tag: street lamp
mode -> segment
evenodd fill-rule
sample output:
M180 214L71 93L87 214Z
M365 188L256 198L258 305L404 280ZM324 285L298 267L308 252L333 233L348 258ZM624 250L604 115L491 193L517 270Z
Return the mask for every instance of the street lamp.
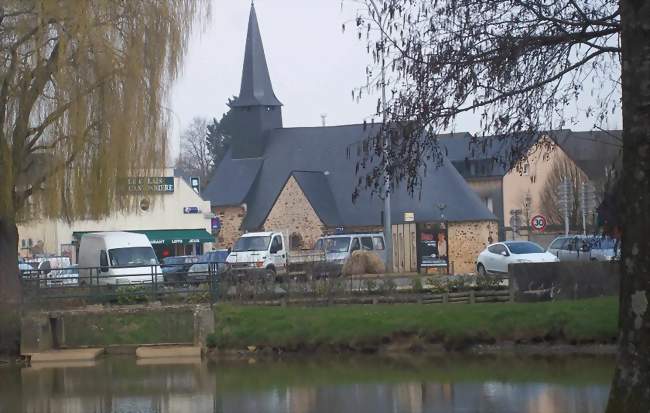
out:
M392 272L393 268L393 254L391 204L391 178L389 170L389 140L386 135L387 104L386 93L385 58L385 35L381 13L374 0L367 0L375 11L380 29L381 55L381 71L382 115L382 127L384 131L383 141L384 163L384 184L385 188L384 205L384 229L383 227L385 241L386 255L386 272Z

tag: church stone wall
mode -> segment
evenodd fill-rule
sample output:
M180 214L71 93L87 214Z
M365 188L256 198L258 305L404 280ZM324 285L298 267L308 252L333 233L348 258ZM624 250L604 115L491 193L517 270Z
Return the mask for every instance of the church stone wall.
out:
M293 235L298 234L301 241L299 249L312 249L316 240L325 232L325 227L306 197L293 175L288 180L265 221L263 226L265 231L280 231L284 233L291 239ZM296 247L296 245L289 245L289 247Z
M244 206L229 206L227 207L213 207L213 213L219 217L221 221L221 228L217 236L217 244L218 248L231 248L242 234L241 225L246 214Z

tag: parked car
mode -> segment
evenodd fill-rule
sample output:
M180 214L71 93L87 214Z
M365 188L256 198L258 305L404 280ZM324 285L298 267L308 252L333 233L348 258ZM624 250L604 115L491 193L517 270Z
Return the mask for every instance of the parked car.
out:
M100 232L86 234L81 238L79 250L79 279L81 284L91 284L111 285L151 283L155 277L156 282L163 282L163 275L154 251L147 236L142 234L125 232Z
M66 268L56 269L51 271L48 276L46 284L48 287L63 286L74 286L78 285L79 277L78 265L72 265Z
M36 277L38 274L35 270L33 266L23 261L19 261L18 264L18 268L22 277L28 279L32 277Z
M607 237L597 237L591 245L590 256L590 260L595 261L601 261L608 262L621 260L621 250L618 241L615 239Z
M345 262L354 251L359 250L373 251L381 258L383 262L386 262L386 255L384 237L383 233L368 233L366 234L348 234L332 235L319 238L315 245L315 250L324 250L326 254L326 261L330 263L344 264Z
M325 262L325 254L323 250L303 251L287 251L286 237L280 232L257 232L242 235L236 243L232 251L228 256L227 261L233 271L244 271L252 269L265 269L269 275L304 274L309 272L309 266L318 263Z
M179 256L167 257L163 259L161 267L165 283L181 283L187 281L187 275L188 271L192 265L200 261L199 256L191 256Z
M542 247L535 243L527 241L506 241L489 245L487 248L480 253L477 259L477 272L483 276L489 273L499 273L504 274L508 272L508 265L518 263L557 262L559 261L556 256L545 251Z
M547 250L550 253L558 257L561 262L572 261L611 261L620 258L620 251L616 241L608 237L589 236L579 235L570 235L568 236L559 236L552 241Z
M226 261L230 251L221 249L209 252L200 257L197 263L193 264L188 271L188 279L192 282L206 281L210 272L210 265L214 271L215 269L217 275L226 271L228 267L228 265Z

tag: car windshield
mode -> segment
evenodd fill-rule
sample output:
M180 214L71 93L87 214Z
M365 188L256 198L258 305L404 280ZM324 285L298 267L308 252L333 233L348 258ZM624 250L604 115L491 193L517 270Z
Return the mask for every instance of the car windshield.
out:
M506 244L512 254L524 254L543 253L544 251L540 246L534 243L530 242L514 242Z
M154 265L158 264L154 251L151 247L131 247L127 248L118 248L109 250L110 261L112 266L148 265Z
M206 255L205 260L200 260L200 262L208 262L225 263L227 258L229 254L228 251L213 251Z
M610 238L596 238L591 241L592 249L614 249L616 245L615 244L615 240Z
M233 249L233 251L237 252L250 251L266 251L269 245L270 241L270 236L251 236L249 237L243 237L238 240Z
M350 237L337 237L333 238L325 239L325 251L332 253L340 253L347 252L349 247L350 241Z

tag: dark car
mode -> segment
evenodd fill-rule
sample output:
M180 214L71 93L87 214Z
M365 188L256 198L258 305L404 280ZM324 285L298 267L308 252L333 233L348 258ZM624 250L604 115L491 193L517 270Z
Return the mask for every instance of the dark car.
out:
M207 253L200 257L197 263L193 264L188 271L188 278L192 281L206 281L211 271L213 271L219 274L227 270L226 258L230 255L228 250L215 250Z
M161 267L165 283L178 283L187 282L187 275L188 271L193 264L199 261L199 256L174 256L163 258Z

